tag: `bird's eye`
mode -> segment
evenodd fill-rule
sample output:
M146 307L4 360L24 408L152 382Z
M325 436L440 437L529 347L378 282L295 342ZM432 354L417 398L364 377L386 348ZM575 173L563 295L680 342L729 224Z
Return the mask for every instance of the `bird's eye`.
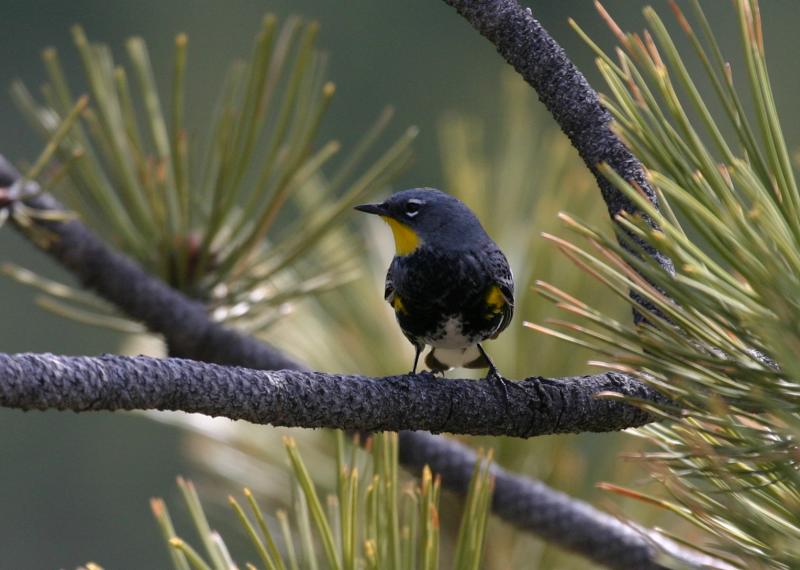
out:
M418 214L421 206L423 202L417 199L411 199L406 202L405 208L405 212L407 216L412 218Z

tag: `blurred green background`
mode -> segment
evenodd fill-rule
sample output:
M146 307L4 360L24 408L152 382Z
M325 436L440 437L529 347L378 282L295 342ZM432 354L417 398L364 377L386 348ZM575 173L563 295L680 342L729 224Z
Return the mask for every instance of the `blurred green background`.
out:
M459 134L441 128L443 118L457 113L483 125L482 153L489 169L502 170L507 142L508 108L514 101L536 129L557 140L552 121L517 78L507 79L506 65L492 47L447 6L434 0L322 2L304 1L258 2L241 0L188 2L96 0L29 2L5 0L0 45L3 61L0 84L7 86L17 77L33 88L45 78L39 54L46 45L58 47L74 87L80 85L79 63L69 35L69 26L80 22L93 40L109 43L119 59L125 59L121 42L130 35L141 35L148 43L154 64L165 87L176 32L189 34L188 123L202 121L217 92L219 80L231 60L247 55L262 14L272 12L282 18L295 13L322 23L318 45L331 54L329 75L338 90L322 128L322 138L352 143L387 103L396 106L395 132L411 124L420 126L415 162L395 186L445 186L459 177L447 172L447 156ZM108 568L166 567L167 559L146 502L152 495L175 497L174 477L178 474L200 479L202 468L186 452L184 431L131 414L20 413L0 409L0 568L71 568L93 559ZM505 443L500 462L525 471L604 507L635 517L654 516L640 508L599 496L592 488L598 479L637 485L646 474L616 458L621 445L629 445L633 438L619 434L548 438L531 444ZM11 353L24 351L87 354L118 351L122 336L70 322L34 307L32 290L2 278L0 292L3 303L0 350ZM800 126L793 116L799 77L794 71L796 24L800 18L800 4L789 0L772 0L762 5L770 67L788 141L798 141ZM596 87L601 88L590 51L566 24L571 16L604 48L614 40L592 8L592 0L566 2L529 2L534 12ZM584 372L586 356L566 347L545 370L529 364L543 359L541 336L523 330L514 346L519 374L571 374ZM42 146L12 106L6 90L0 93L0 152L15 161L35 158ZM0 262L13 261L57 278L69 278L9 228L0 231ZM548 209L589 211L601 221L605 207L585 176L574 184L587 188L582 194L557 188L533 188L547 195ZM726 2L702 2L735 69L739 54L734 15ZM640 29L642 2L617 0L604 3L624 29ZM538 319L546 302L521 289L522 309L514 324ZM559 286L562 260L547 255L548 266L537 269L536 259L524 262ZM575 559L546 557L531 540L543 568L577 568ZM557 144L532 147L529 169L546 163ZM536 217L519 237L524 238L558 225ZM515 567L513 559L496 554L500 546L488 547L493 568ZM565 163L581 178L582 167L570 149ZM651 3L671 23L666 2ZM503 202L503 188L489 185L497 201ZM497 524L491 538L511 534ZM499 362L510 362L511 354L505 351ZM487 180L503 180L501 171ZM518 156L525 157L527 148L517 149Z

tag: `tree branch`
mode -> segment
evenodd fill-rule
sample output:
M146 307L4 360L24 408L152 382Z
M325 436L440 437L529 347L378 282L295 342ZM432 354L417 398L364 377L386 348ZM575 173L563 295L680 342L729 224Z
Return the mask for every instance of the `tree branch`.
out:
M611 129L612 115L601 105L598 95L560 46L533 16L530 8L524 8L515 0L444 0L448 4L455 8L473 27L494 44L500 54L536 91L540 99L558 123L596 179L612 220L619 212L640 213L632 202L598 171L598 164L607 163L622 177L642 189L652 203L658 204L657 196L648 182L643 166ZM667 271L674 272L673 264L669 258L633 236L624 234L635 241ZM630 248L620 233L620 242L625 248Z
M275 348L234 330L219 325L211 320L204 305L181 294L156 277L144 271L128 257L110 248L86 226L77 221L66 222L39 220L39 225L50 232L57 238L44 247L45 251L73 274L84 287L97 293L131 318L142 322L152 332L162 334L172 355L222 364L245 365L253 368L306 370L305 366ZM47 193L25 202L27 207L50 212L63 210L62 206Z
M462 434L528 437L557 433L604 432L642 425L654 418L635 406L616 401L595 398L597 394L610 391L638 398L661 400L660 394L625 376L613 373L565 379L558 381L535 378L509 384L506 391L492 382L435 378L429 373L374 378L289 370L267 371L217 365L176 358L127 357L111 355L97 357L32 354L9 355L0 353L0 405L21 409L89 411L144 410L176 410L279 426L378 431L422 430Z
M543 483L510 473L496 464L490 468L495 479L495 489L492 501L493 512L519 528L538 534L546 540L608 567L623 570L665 570L658 562L657 550L662 550L687 567L720 570L736 570L732 565L698 552L688 549L661 534L631 523L621 521L591 506L552 489ZM451 490L466 494L469 485L471 472L477 459L474 451L453 441L430 437L420 432L403 432L400 436L400 458L404 465L421 469L425 464L441 476Z
M396 429L428 422L431 430L445 429L466 410L474 410L476 399L497 399L496 406L503 408L497 393L487 382L436 379L430 376L403 376L378 379L339 376L297 371L261 371L199 363L190 360L111 356L94 357L68 357L45 354L0 355L0 405L28 410L60 409L78 412L157 409L195 412L274 425L381 430ZM491 469L496 482L492 510L510 523L612 568L662 569L656 562L655 541L685 562L719 569L710 558L686 550L654 532L627 524L538 482L510 473L495 465ZM418 472L425 464L442 476L445 487L465 495L476 459L475 453L461 444L418 432L402 431L400 435L400 461L408 468ZM536 401L544 418L543 429L549 434L554 404L566 405L570 384L531 378L517 385L541 394ZM458 403L443 414L436 398L416 397L419 383L429 383L458 395ZM626 393L628 379L603 375L576 379L572 383L587 383L599 391L611 388ZM561 418L556 431L570 431L571 417ZM629 407L630 412L648 420L638 409Z

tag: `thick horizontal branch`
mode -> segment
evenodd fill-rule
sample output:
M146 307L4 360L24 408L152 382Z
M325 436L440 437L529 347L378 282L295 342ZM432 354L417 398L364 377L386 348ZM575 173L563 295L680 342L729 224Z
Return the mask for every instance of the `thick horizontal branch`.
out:
M175 358L128 357L109 355L94 357L41 354L0 355L0 406L24 409L89 411L110 410L177 410L277 426L379 431L421 430L462 434L528 437L557 433L608 432L645 424L654 419L639 408L618 401L597 398L598 393L613 392L632 397L657 400L663 397L637 381L615 373L554 380L535 378L501 384L495 382L438 378L427 373L376 378L288 370L268 371L223 366Z

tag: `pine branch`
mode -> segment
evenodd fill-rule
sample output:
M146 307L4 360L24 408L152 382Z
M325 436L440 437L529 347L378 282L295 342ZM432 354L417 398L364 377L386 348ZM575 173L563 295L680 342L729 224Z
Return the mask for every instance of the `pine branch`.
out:
M552 115L595 177L612 219L621 212L638 213L635 205L607 179L599 172L598 165L605 163L612 167L622 178L639 187L655 205L659 202L647 179L643 166L611 129L612 115L601 105L598 95L560 46L533 16L530 8L524 8L515 0L444 0L448 4L455 8L473 27L494 44L500 54L536 91L540 99ZM627 235L671 273L675 270L670 259L632 236ZM631 249L631 244L620 233L620 244Z
M532 378L504 386L490 381L442 379L426 373L375 378L290 370L267 371L217 365L176 358L127 357L111 355L97 357L32 354L9 355L0 353L0 406L37 410L54 409L78 411L155 410L177 410L277 426L378 431L421 430L462 434L528 437L555 433L606 432L642 425L654 418L631 404L594 397L602 392L613 392L638 398L661 400L659 394L624 376L612 373L559 380Z
M563 49L533 16L530 8L524 8L515 0L445 0L447 4L455 8L469 23L495 46L500 54L536 91L540 99L568 137L596 178L612 216L622 210L635 212L635 206L596 170L598 164L606 162L625 178L636 182L655 204L656 196L648 184L641 164L610 129L611 116L601 104L596 92L568 57Z
M306 369L303 365L277 349L248 336L218 325L209 319L205 306L199 302L188 298L159 279L143 271L134 261L110 248L95 234L84 225L75 221L65 223L40 219L38 224L56 237L45 246L45 251L73 274L84 287L95 292L130 317L143 323L152 332L162 334L169 347L170 354L179 357L195 357L210 362L235 365L245 363L253 368L270 369ZM60 204L49 195L43 194L26 202L26 206L41 211L55 212L63 210Z
M536 533L546 540L610 568L625 570L664 570L656 553L656 546L687 568L704 568L712 570L736 570L733 566L720 560L686 548L663 535L629 522L622 521L549 487L543 483L511 473L494 464L491 468L495 481L492 509L494 513L521 529ZM465 494L469 484L471 470L477 458L474 451L454 441L434 438L420 432L403 432L400 436L400 459L403 464L421 469L425 464L440 475L450 490Z

